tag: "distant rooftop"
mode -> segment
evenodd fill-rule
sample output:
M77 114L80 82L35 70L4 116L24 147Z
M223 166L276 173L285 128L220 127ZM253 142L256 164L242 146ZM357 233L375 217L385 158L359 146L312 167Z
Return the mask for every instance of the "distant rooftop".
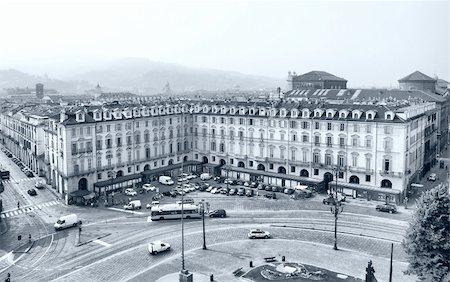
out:
M332 74L328 73L324 71L312 71L301 75L297 75L293 78L297 81L347 81L346 79L338 77Z
M436 82L436 79L430 77L426 75L419 71L415 71L409 75L399 80L399 82L417 81L424 82Z

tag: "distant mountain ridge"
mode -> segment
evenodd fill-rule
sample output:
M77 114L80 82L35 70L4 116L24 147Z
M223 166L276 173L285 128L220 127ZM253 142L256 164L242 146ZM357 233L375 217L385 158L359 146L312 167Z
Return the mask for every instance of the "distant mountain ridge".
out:
M169 82L171 89L178 92L201 90L217 90L234 89L238 86L241 89L255 90L257 89L274 88L280 86L281 80L274 78L250 75L229 71L191 68L174 64L162 63L140 58L128 58L115 61L99 69L76 75L73 78L77 80L87 81L93 84L99 83L110 87L124 89L131 89L136 88L146 90L154 89L159 93L167 82Z
M167 81L174 92L180 92L202 90L225 90L236 89L245 90L274 89L279 86L283 86L284 82L280 79L275 78L251 75L230 71L208 69L192 68L179 65L153 61L141 58L124 58L100 65L93 68L86 67L91 70L82 73L65 75L66 79L53 79L46 76L33 75L13 69L0 70L0 93L4 88L27 87L34 88L36 83L42 83L48 88L52 88L64 93L84 93L85 90L92 89L98 84L107 91L128 91L140 94L150 94L161 93Z

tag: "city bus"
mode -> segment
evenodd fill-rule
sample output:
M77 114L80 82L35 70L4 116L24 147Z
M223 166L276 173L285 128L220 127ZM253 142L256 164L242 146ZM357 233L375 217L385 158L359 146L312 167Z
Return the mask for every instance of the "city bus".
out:
M181 219L182 215L182 204L164 204L162 205L156 205L151 208L151 219L152 221L168 219ZM187 219L196 218L200 218L201 216L198 206L191 204L184 204L183 206L184 212L183 210L184 218Z

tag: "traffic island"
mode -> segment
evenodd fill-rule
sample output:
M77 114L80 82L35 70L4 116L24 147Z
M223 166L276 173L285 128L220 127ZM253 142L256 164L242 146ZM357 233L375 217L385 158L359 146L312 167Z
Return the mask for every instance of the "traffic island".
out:
M363 282L363 280L343 274L338 273L317 267L293 262L284 263L276 262L272 264L259 266L251 270L242 276L243 277L249 280L257 282L262 281L280 281L299 282L322 281L340 282L344 281L349 282Z

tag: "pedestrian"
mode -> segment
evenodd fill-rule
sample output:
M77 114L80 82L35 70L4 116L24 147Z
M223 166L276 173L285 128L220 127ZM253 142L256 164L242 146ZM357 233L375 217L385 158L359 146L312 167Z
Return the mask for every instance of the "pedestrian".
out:
M20 202L17 203L17 208L20 209Z

